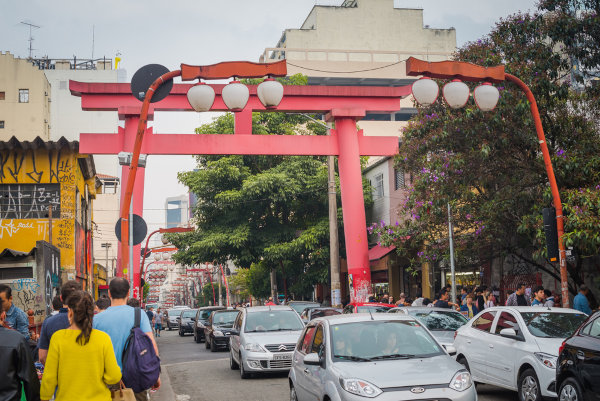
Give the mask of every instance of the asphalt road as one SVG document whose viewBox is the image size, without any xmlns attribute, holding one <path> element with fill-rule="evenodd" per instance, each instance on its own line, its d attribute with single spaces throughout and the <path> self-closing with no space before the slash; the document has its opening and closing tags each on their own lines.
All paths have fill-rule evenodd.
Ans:
<svg viewBox="0 0 600 401">
<path fill-rule="evenodd" d="M 158 401 L 284 401 L 289 399 L 289 389 L 287 383 L 287 374 L 275 375 L 267 375 L 246 380 L 240 380 L 239 371 L 230 370 L 229 365 L 228 352 L 222 351 L 213 353 L 206 349 L 204 343 L 196 344 L 191 335 L 180 337 L 176 331 L 163 331 L 161 337 L 157 339 L 161 357 L 162 373 L 161 377 L 162 387 L 156 392 L 151 394 L 151 400 Z M 478 385 L 479 401 L 518 401 L 517 393 L 487 385 Z"/>
</svg>

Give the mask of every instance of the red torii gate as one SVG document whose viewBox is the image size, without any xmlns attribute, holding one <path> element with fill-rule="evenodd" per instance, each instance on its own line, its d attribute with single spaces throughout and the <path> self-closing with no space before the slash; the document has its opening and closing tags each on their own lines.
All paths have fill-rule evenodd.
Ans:
<svg viewBox="0 0 600 401">
<path fill-rule="evenodd" d="M 400 100 L 411 94 L 411 87 L 375 87 L 285 86 L 283 98 L 275 112 L 326 113 L 327 120 L 336 123 L 328 136 L 252 135 L 252 112 L 262 112 L 267 111 L 258 98 L 255 86 L 249 86 L 250 97 L 244 109 L 235 113 L 235 126 L 233 134 L 223 135 L 172 134 L 154 134 L 152 128 L 146 128 L 141 153 L 151 155 L 215 155 L 238 154 L 261 155 L 336 155 L 338 159 L 348 270 L 351 289 L 351 297 L 357 301 L 365 301 L 370 291 L 370 273 L 360 156 L 392 156 L 398 153 L 398 137 L 363 136 L 362 130 L 357 130 L 356 121 L 364 117 L 367 112 L 395 112 L 400 110 Z M 70 81 L 70 90 L 72 95 L 81 97 L 82 109 L 88 111 L 118 111 L 119 119 L 124 121 L 124 127 L 118 127 L 118 134 L 104 133 L 81 133 L 79 151 L 84 154 L 117 154 L 122 151 L 132 152 L 140 117 L 141 103 L 131 94 L 130 83 L 89 83 Z M 167 97 L 151 105 L 147 120 L 152 120 L 155 111 L 194 111 L 188 102 L 187 93 L 193 84 L 175 84 Z M 134 191 L 133 212 L 139 215 L 143 213 L 144 170 L 140 168 L 136 174 Z M 225 85 L 212 84 L 216 95 L 211 111 L 229 111 L 222 99 L 221 92 Z M 139 288 L 140 276 L 139 257 L 130 262 L 134 273 L 134 288 Z M 123 166 L 122 171 L 122 188 L 126 188 L 129 167 Z M 122 267 L 119 259 L 117 275 L 122 275 Z M 134 253 L 139 255 L 140 245 L 134 247 Z M 121 191 L 121 208 L 123 204 L 124 191 Z"/>
</svg>

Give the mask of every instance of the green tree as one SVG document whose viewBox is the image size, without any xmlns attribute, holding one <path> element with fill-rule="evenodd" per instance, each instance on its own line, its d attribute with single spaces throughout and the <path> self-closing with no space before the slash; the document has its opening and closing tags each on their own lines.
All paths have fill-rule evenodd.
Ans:
<svg viewBox="0 0 600 401">
<path fill-rule="evenodd" d="M 289 291 L 297 296 L 309 295 L 314 284 L 327 282 L 329 266 L 329 243 L 327 193 L 327 166 L 325 157 L 297 156 L 197 156 L 198 170 L 179 174 L 180 181 L 199 197 L 195 214 L 196 232 L 168 236 L 180 250 L 173 256 L 178 263 L 195 264 L 205 260 L 221 263 L 231 259 L 238 267 L 250 268 L 249 291 L 254 296 L 268 296 L 269 281 L 267 273 L 275 268 L 281 281 L 285 280 Z M 278 113 L 253 113 L 253 135 L 283 134 L 288 135 L 326 135 L 326 128 L 303 115 Z M 233 134 L 233 114 L 226 114 L 197 129 L 197 134 Z M 307 79 L 301 75 L 285 79 L 286 84 L 305 84 Z M 367 185 L 365 192 L 368 201 L 371 194 Z"/>
<path fill-rule="evenodd" d="M 403 211 L 409 217 L 398 227 L 371 227 L 385 244 L 395 243 L 400 251 L 415 261 L 447 259 L 447 204 L 451 203 L 455 226 L 457 260 L 460 266 L 478 266 L 500 255 L 511 255 L 560 279 L 558 269 L 544 262 L 546 254 L 541 215 L 541 210 L 551 204 L 546 174 L 528 103 L 523 93 L 511 83 L 498 84 L 501 94 L 497 108 L 491 112 L 481 112 L 473 102 L 459 110 L 452 110 L 440 101 L 428 107 L 421 107 L 405 131 L 397 162 L 404 170 L 413 172 L 413 183 Z M 547 37 L 552 22 L 538 13 L 514 15 L 499 21 L 489 35 L 458 50 L 453 59 L 488 66 L 505 64 L 507 72 L 514 74 L 528 84 L 536 97 L 564 205 L 567 243 L 588 255 L 599 255 L 600 249 L 598 199 L 600 176 L 600 143 L 598 129 L 586 94 L 572 91 L 565 77 L 570 73 L 570 62 Z M 568 264 L 575 285 L 582 281 L 576 273 L 581 261 L 580 257 L 577 264 Z M 586 210 L 579 216 L 576 210 Z"/>
</svg>

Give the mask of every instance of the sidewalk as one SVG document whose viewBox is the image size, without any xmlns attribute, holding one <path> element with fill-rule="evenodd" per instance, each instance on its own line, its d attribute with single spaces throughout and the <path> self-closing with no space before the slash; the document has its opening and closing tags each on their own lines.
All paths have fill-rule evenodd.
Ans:
<svg viewBox="0 0 600 401">
<path fill-rule="evenodd" d="M 150 394 L 150 399 L 158 401 L 176 401 L 176 396 L 171 386 L 170 379 L 166 368 L 162 366 L 161 371 L 161 387 L 155 392 Z"/>
</svg>

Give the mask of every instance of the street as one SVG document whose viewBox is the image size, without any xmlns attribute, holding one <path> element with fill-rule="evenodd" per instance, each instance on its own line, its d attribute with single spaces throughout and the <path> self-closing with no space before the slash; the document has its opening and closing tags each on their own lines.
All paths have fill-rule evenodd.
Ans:
<svg viewBox="0 0 600 401">
<path fill-rule="evenodd" d="M 181 338 L 176 331 L 163 331 L 157 340 L 162 364 L 162 388 L 151 395 L 151 399 L 157 401 L 237 401 L 241 399 L 248 401 L 281 401 L 289 399 L 289 390 L 286 374 L 276 375 L 267 375 L 245 380 L 240 380 L 239 371 L 230 371 L 228 353 L 224 351 L 213 353 L 206 349 L 203 343 L 199 344 L 195 343 L 191 334 Z M 486 385 L 478 385 L 479 400 L 486 401 L 518 401 L 517 393 Z"/>
</svg>

